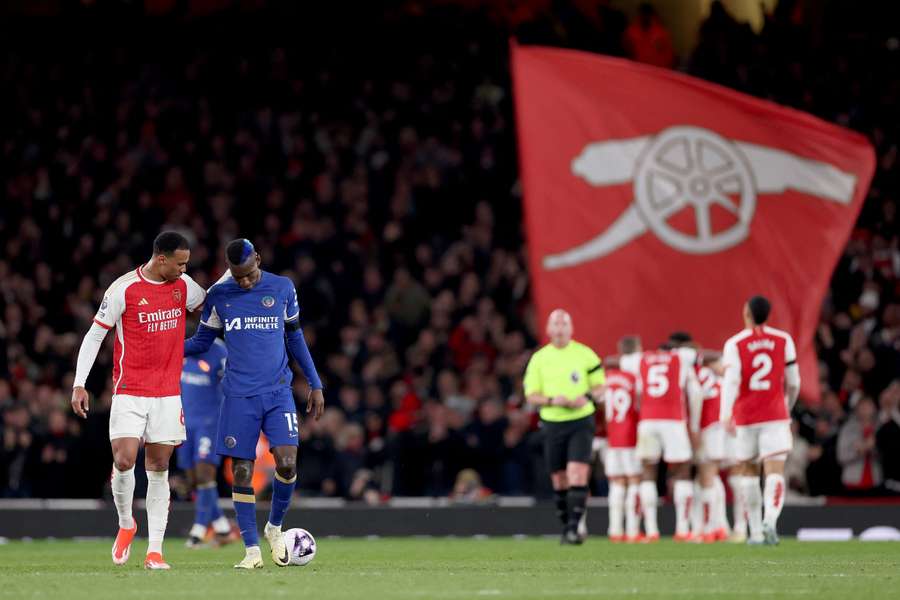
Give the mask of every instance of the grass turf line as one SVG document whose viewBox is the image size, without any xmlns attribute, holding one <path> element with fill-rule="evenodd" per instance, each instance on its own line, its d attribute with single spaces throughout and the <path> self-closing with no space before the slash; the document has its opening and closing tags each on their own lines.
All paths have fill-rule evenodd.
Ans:
<svg viewBox="0 0 900 600">
<path fill-rule="evenodd" d="M 38 541 L 10 543 L 0 546 L 0 599 L 104 600 L 157 599 L 303 598 L 307 600 L 357 599 L 578 598 L 809 598 L 816 600 L 859 598 L 893 598 L 900 587 L 900 543 L 799 543 L 791 539 L 774 548 L 724 544 L 708 545 L 676 544 L 668 540 L 652 545 L 611 544 L 599 537 L 580 547 L 561 547 L 555 539 L 422 539 L 384 538 L 380 539 L 321 539 L 316 560 L 307 567 L 276 568 L 264 549 L 265 569 L 253 572 L 237 572 L 231 568 L 244 554 L 240 545 L 204 550 L 186 550 L 181 539 L 166 540 L 165 555 L 174 570 L 167 572 L 145 572 L 141 567 L 147 540 L 137 540 L 128 566 L 113 566 L 109 557 L 111 542 Z"/>
</svg>

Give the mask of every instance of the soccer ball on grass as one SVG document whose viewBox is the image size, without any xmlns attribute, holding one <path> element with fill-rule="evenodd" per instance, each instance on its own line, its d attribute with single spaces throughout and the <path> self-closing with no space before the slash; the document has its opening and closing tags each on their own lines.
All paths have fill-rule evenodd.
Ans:
<svg viewBox="0 0 900 600">
<path fill-rule="evenodd" d="M 315 558 L 317 547 L 315 539 L 307 530 L 299 528 L 293 528 L 284 532 L 284 538 L 287 548 L 291 555 L 290 564 L 297 566 L 305 566 Z"/>
</svg>

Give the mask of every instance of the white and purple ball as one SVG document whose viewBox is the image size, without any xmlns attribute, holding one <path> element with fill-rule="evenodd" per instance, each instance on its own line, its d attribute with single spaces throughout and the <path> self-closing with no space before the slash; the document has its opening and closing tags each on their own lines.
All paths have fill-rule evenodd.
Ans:
<svg viewBox="0 0 900 600">
<path fill-rule="evenodd" d="M 299 528 L 293 528 L 284 532 L 284 539 L 291 556 L 290 561 L 290 565 L 303 566 L 308 564 L 315 558 L 317 547 L 315 539 L 307 530 Z"/>
</svg>

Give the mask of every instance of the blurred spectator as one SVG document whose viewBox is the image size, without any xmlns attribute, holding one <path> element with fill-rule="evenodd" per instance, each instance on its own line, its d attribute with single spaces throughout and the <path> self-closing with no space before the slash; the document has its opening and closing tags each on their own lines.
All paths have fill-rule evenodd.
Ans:
<svg viewBox="0 0 900 600">
<path fill-rule="evenodd" d="M 32 491 L 31 486 L 35 476 L 36 450 L 34 446 L 34 436 L 30 429 L 30 418 L 27 406 L 23 404 L 16 404 L 5 409 L 3 416 L 3 444 L 0 450 L 0 482 L 3 486 L 3 496 L 22 497 L 30 496 Z"/>
<path fill-rule="evenodd" d="M 807 482 L 807 470 L 810 463 L 819 459 L 822 453 L 822 448 L 811 444 L 799 434 L 800 424 L 799 420 L 794 420 L 791 425 L 793 437 L 793 446 L 791 451 L 788 455 L 785 464 L 785 471 L 784 475 L 790 489 L 805 495 L 809 490 Z"/>
<path fill-rule="evenodd" d="M 644 2 L 639 6 L 638 13 L 624 32 L 624 40 L 623 44 L 629 57 L 638 62 L 644 63 L 659 67 L 670 68 L 674 66 L 675 56 L 669 31 L 663 25 L 652 4 Z"/>
<path fill-rule="evenodd" d="M 896 494 L 900 494 L 900 380 L 894 380 L 882 393 L 879 398 L 878 430 L 876 434 L 876 446 L 877 452 L 881 459 L 884 478 L 884 485 L 887 490 Z"/>
<path fill-rule="evenodd" d="M 72 496 L 74 486 L 80 473 L 78 455 L 78 434 L 80 430 L 73 418 L 71 427 L 66 413 L 60 408 L 55 408 L 49 413 L 46 432 L 38 438 L 36 445 L 39 449 L 37 463 L 34 468 L 34 480 L 32 494 L 39 497 L 51 498 Z"/>
<path fill-rule="evenodd" d="M 882 483 L 882 474 L 880 460 L 876 447 L 877 407 L 870 397 L 862 397 L 857 403 L 852 415 L 841 428 L 838 437 L 837 456 L 842 468 L 842 482 L 849 491 L 870 492 Z"/>
<path fill-rule="evenodd" d="M 334 478 L 337 488 L 337 494 L 349 498 L 355 481 L 359 485 L 357 480 L 361 471 L 365 470 L 366 466 L 365 442 L 363 426 L 352 422 L 344 425 L 337 436 L 336 445 L 336 453 L 334 467 Z M 356 490 L 358 499 L 362 494 L 362 490 Z"/>
<path fill-rule="evenodd" d="M 534 420 L 522 410 L 521 375 L 540 334 L 534 327 L 519 194 L 511 91 L 505 52 L 509 30 L 551 44 L 629 54 L 638 60 L 671 68 L 675 62 L 669 34 L 652 10 L 643 7 L 626 34 L 623 14 L 605 1 L 471 8 L 452 4 L 416 13 L 381 14 L 380 6 L 359 5 L 370 27 L 339 39 L 325 26 L 298 36 L 292 20 L 271 19 L 263 44 L 242 28 L 248 43 L 221 46 L 205 41 L 203 18 L 165 32 L 167 45 L 153 45 L 161 31 L 135 32 L 132 43 L 107 51 L 11 49 L 1 69 L 0 168 L 4 187 L 0 215 L 0 428 L 0 496 L 57 495 L 98 498 L 108 486 L 110 455 L 108 435 L 112 335 L 108 337 L 88 381 L 93 407 L 87 421 L 72 420 L 68 406 L 76 348 L 112 280 L 147 259 L 150 242 L 164 225 L 184 231 L 194 242 L 189 273 L 204 286 L 222 274 L 223 245 L 238 235 L 252 238 L 269 268 L 297 282 L 306 336 L 325 382 L 329 412 L 320 422 L 302 421 L 299 483 L 303 494 L 347 497 L 376 503 L 387 495 L 451 494 L 459 473 L 471 468 L 498 495 L 540 490 Z M 803 460 L 809 494 L 842 493 L 841 476 L 857 468 L 838 463 L 838 432 L 851 412 L 851 435 L 868 396 L 879 400 L 873 455 L 882 460 L 886 488 L 898 491 L 897 375 L 900 371 L 900 252 L 896 50 L 879 2 L 853 5 L 854 22 L 840 6 L 825 8 L 828 18 L 808 26 L 782 0 L 758 36 L 714 1 L 691 56 L 681 57 L 691 73 L 819 116 L 867 134 L 879 155 L 873 186 L 832 280 L 815 339 L 821 366 L 822 398 L 799 404 L 792 482 L 802 488 Z M 42 19 L 19 32 L 28 39 L 64 39 L 67 30 Z M 300 376 L 295 387 L 300 406 L 307 391 Z M 298 3 L 298 12 L 314 11 L 317 3 Z M 380 44 L 385 36 L 405 43 Z"/>
<path fill-rule="evenodd" d="M 473 469 L 465 469 L 460 471 L 456 478 L 451 496 L 451 500 L 457 503 L 472 504 L 483 503 L 489 501 L 492 496 L 491 490 L 483 485 L 479 474 Z"/>
</svg>

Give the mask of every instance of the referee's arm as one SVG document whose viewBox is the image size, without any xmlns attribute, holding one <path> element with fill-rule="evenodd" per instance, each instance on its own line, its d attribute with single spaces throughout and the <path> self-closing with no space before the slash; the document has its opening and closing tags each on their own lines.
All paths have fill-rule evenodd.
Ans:
<svg viewBox="0 0 900 600">
<path fill-rule="evenodd" d="M 590 366 L 587 369 L 587 375 L 588 383 L 590 387 L 589 398 L 593 403 L 598 404 L 603 401 L 603 395 L 605 387 L 605 374 L 604 365 L 600 358 L 591 352 Z"/>
<path fill-rule="evenodd" d="M 556 406 L 571 407 L 571 403 L 566 397 L 561 395 L 553 397 L 547 396 L 543 394 L 543 380 L 539 364 L 540 358 L 539 354 L 534 354 L 529 361 L 525 374 L 524 381 L 524 392 L 527 404 L 538 407 L 547 406 Z"/>
</svg>

